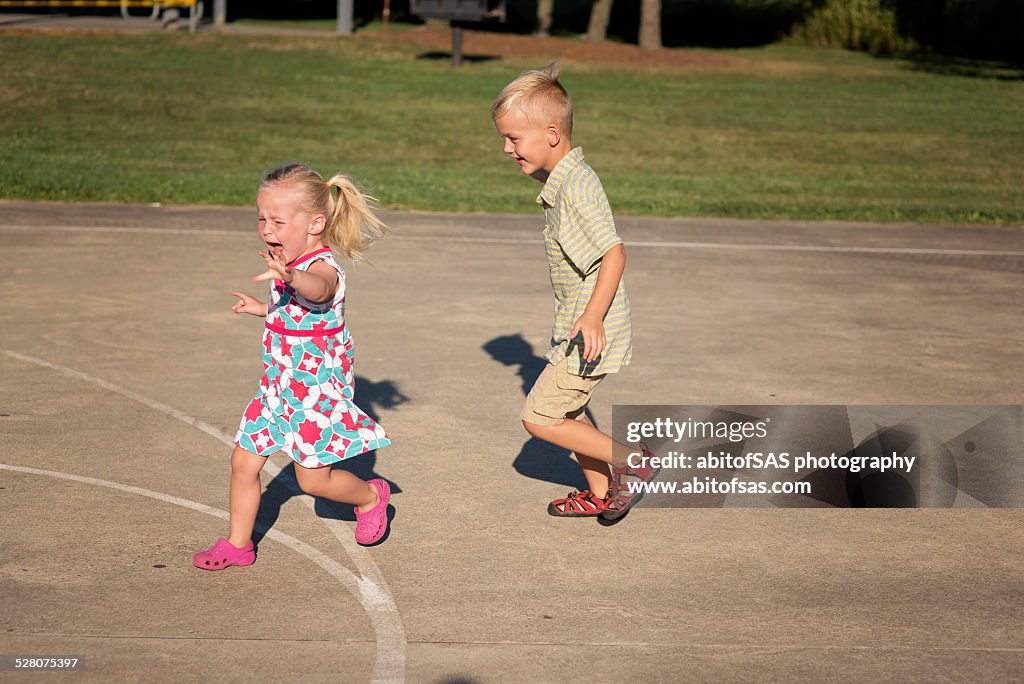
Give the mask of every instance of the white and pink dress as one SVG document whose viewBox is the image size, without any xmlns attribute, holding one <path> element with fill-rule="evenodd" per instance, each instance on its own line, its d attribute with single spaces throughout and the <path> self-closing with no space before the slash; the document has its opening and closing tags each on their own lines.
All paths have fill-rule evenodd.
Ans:
<svg viewBox="0 0 1024 684">
<path fill-rule="evenodd" d="M 346 274 L 328 247 L 299 258 L 288 266 L 305 271 L 318 260 L 326 262 L 338 272 L 338 288 L 332 300 L 318 304 L 304 299 L 283 281 L 272 280 L 263 340 L 264 373 L 257 392 L 245 410 L 235 440 L 237 445 L 260 456 L 268 456 L 277 451 L 284 451 L 303 468 L 321 467 L 386 446 L 391 443 L 383 428 L 354 404 L 354 343 L 344 321 Z"/>
</svg>

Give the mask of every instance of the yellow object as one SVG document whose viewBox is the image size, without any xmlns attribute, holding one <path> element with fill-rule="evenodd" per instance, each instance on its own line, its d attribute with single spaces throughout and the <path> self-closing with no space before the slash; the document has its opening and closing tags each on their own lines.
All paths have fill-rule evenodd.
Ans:
<svg viewBox="0 0 1024 684">
<path fill-rule="evenodd" d="M 150 7 L 158 5 L 165 7 L 190 7 L 196 4 L 199 0 L 0 0 L 0 7 Z"/>
</svg>

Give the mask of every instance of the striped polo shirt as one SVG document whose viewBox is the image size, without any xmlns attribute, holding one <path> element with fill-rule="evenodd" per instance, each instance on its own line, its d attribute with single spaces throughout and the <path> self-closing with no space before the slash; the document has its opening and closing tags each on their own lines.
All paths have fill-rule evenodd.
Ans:
<svg viewBox="0 0 1024 684">
<path fill-rule="evenodd" d="M 569 370 L 573 375 L 589 376 L 616 372 L 631 360 L 631 309 L 622 279 L 604 320 L 607 347 L 593 363 L 584 361 L 582 341 L 570 343 L 569 333 L 591 299 L 598 277 L 602 258 L 607 251 L 622 242 L 617 233 L 609 204 L 598 176 L 584 160 L 582 148 L 576 147 L 560 160 L 547 179 L 537 202 L 545 212 L 545 246 L 555 298 L 555 319 L 551 339 L 551 347 L 546 356 L 550 363 L 557 364 L 564 358 L 569 357 Z"/>
</svg>

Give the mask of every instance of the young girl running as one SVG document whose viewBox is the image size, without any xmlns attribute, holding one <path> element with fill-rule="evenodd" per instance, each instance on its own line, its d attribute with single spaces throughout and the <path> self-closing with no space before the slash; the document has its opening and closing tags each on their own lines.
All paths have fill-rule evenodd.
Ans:
<svg viewBox="0 0 1024 684">
<path fill-rule="evenodd" d="M 251 537 L 261 497 L 260 473 L 269 455 L 284 450 L 296 463 L 295 473 L 299 486 L 308 494 L 354 505 L 357 522 L 355 537 L 360 544 L 374 544 L 386 533 L 390 487 L 383 479 L 364 481 L 343 470 L 332 470 L 332 464 L 391 444 L 384 430 L 353 403 L 353 341 L 344 322 L 345 273 L 330 250 L 335 246 L 355 261 L 386 228 L 350 179 L 340 173 L 328 181 L 307 166 L 294 164 L 277 168 L 264 176 L 257 193 L 258 231 L 269 251 L 260 253 L 268 269 L 253 280 L 271 282 L 267 304 L 239 291 L 232 311 L 266 317 L 263 344 L 264 373 L 256 393 L 242 416 L 231 458 L 229 535 L 193 557 L 195 567 L 216 571 L 233 565 L 246 566 L 256 561 Z"/>
</svg>

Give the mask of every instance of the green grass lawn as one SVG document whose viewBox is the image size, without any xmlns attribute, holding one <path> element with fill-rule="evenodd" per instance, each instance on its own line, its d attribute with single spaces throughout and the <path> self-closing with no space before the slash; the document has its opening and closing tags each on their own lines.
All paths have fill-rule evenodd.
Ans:
<svg viewBox="0 0 1024 684">
<path fill-rule="evenodd" d="M 533 212 L 539 187 L 506 158 L 488 116 L 496 92 L 520 71 L 545 61 L 520 58 L 469 63 L 454 71 L 444 59 L 417 59 L 423 48 L 366 34 L 358 38 L 153 33 L 144 35 L 7 33 L 0 34 L 0 197 L 12 199 L 248 204 L 262 171 L 286 160 L 306 161 L 326 174 L 341 168 L 357 177 L 387 208 L 456 211 Z M 740 61 L 724 67 L 632 70 L 568 62 L 562 76 L 577 105 L 575 137 L 604 181 L 614 209 L 622 214 L 1024 224 L 1024 79 L 1019 71 L 982 70 L 980 77 L 942 73 L 941 63 L 924 70 L 910 61 L 876 59 L 851 53 L 778 46 L 764 49 L 718 52 Z"/>
<path fill-rule="evenodd" d="M 304 31 L 320 31 L 337 32 L 337 18 L 317 19 L 285 19 L 277 20 L 271 19 L 239 18 L 230 23 L 240 26 L 249 26 Z M 355 26 L 355 31 L 362 33 L 369 32 L 381 32 L 385 30 L 382 20 L 375 20 L 367 23 Z M 388 25 L 386 31 L 404 31 L 416 28 L 421 24 L 391 21 Z"/>
</svg>

